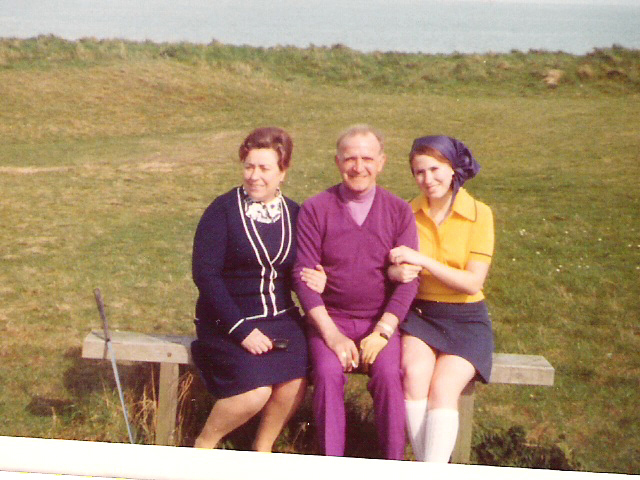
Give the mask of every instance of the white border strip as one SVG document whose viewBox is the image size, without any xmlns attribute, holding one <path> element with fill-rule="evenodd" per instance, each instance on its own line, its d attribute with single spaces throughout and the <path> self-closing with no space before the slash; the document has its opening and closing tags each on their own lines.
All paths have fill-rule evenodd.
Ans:
<svg viewBox="0 0 640 480">
<path fill-rule="evenodd" d="M 397 461 L 290 454 L 272 454 L 227 450 L 209 450 L 181 447 L 126 444 L 0 436 L 0 478 L 29 478 L 32 473 L 37 480 L 44 475 L 65 475 L 95 478 L 115 478 L 137 480 L 262 480 L 322 480 L 352 478 L 372 480 L 401 478 L 416 479 L 463 478 L 467 480 L 499 480 L 503 479 L 536 480 L 560 479 L 565 480 L 609 480 L 636 477 L 631 475 L 545 470 L 449 464 L 431 464 L 407 461 Z"/>
</svg>

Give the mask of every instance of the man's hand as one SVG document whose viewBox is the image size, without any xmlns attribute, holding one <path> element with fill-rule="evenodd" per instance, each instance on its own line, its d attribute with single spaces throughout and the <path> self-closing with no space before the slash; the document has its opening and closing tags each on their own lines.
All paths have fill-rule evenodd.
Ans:
<svg viewBox="0 0 640 480">
<path fill-rule="evenodd" d="M 350 372 L 358 367 L 359 353 L 355 343 L 349 338 L 336 329 L 329 337 L 325 339 L 328 347 L 335 353 L 343 367 L 343 371 Z"/>
<path fill-rule="evenodd" d="M 361 357 L 364 368 L 368 370 L 369 366 L 373 364 L 381 350 L 388 344 L 388 340 L 381 335 L 379 331 L 374 331 L 366 337 L 360 342 L 361 353 Z"/>
<path fill-rule="evenodd" d="M 266 336 L 258 329 L 254 328 L 245 339 L 241 342 L 241 346 L 251 353 L 255 355 L 259 355 L 267 352 L 273 348 L 271 340 Z"/>
</svg>

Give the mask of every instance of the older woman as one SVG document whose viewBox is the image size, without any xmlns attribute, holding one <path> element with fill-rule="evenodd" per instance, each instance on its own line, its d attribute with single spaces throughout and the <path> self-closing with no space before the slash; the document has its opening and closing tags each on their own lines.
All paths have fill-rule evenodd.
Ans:
<svg viewBox="0 0 640 480">
<path fill-rule="evenodd" d="M 278 127 L 257 128 L 246 137 L 239 149 L 239 155 L 243 168 L 243 184 L 216 198 L 203 214 L 196 231 L 193 249 L 193 278 L 199 291 L 196 309 L 196 324 L 197 338 L 192 345 L 193 359 L 208 389 L 217 399 L 202 431 L 195 443 L 195 447 L 214 448 L 223 437 L 262 411 L 262 415 L 253 445 L 256 451 L 270 451 L 283 426 L 296 410 L 304 396 L 308 363 L 306 342 L 301 316 L 291 297 L 291 272 L 296 251 L 296 222 L 299 206 L 281 194 L 280 186 L 290 165 L 293 144 L 289 135 Z M 324 288 L 323 276 L 314 277 L 312 271 L 307 273 L 320 289 Z"/>
<path fill-rule="evenodd" d="M 475 176 L 480 168 L 469 150 L 462 142 L 447 136 L 427 136 L 415 140 L 410 153 L 411 171 L 422 194 L 411 202 L 419 232 L 420 252 L 401 246 L 390 251 L 390 261 L 404 267 L 390 267 L 390 276 L 399 281 L 409 281 L 419 274 L 420 282 L 418 293 L 406 320 L 401 326 L 403 333 L 402 345 L 403 349 L 402 364 L 408 430 L 416 458 L 423 461 L 448 462 L 458 433 L 458 399 L 465 385 L 476 376 L 485 383 L 490 377 L 493 346 L 492 328 L 482 290 L 490 265 L 494 243 L 493 217 L 489 207 L 473 198 L 462 186 L 465 181 Z"/>
</svg>

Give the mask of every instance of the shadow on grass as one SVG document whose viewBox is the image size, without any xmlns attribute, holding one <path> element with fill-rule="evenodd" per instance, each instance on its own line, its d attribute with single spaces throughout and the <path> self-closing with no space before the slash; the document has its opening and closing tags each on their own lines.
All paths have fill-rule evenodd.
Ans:
<svg viewBox="0 0 640 480">
<path fill-rule="evenodd" d="M 63 373 L 63 383 L 73 400 L 34 395 L 25 410 L 34 416 L 45 417 L 71 417 L 83 404 L 86 397 L 94 392 L 115 388 L 115 382 L 110 364 L 101 361 L 81 359 L 81 348 L 72 348 L 65 352 L 65 358 L 72 359 L 73 365 Z M 130 372 L 126 373 L 127 377 L 131 376 Z M 123 368 L 123 373 L 128 369 Z"/>
<path fill-rule="evenodd" d="M 81 358 L 81 347 L 75 347 L 67 350 L 65 357 L 73 360 L 73 365 L 64 372 L 64 384 L 66 389 L 75 399 L 81 399 L 89 394 L 117 388 L 113 369 L 109 360 L 98 360 Z M 146 384 L 150 379 L 153 365 L 145 363 L 118 362 L 117 367 L 120 380 L 123 389 L 130 390 L 137 397 L 142 394 Z"/>
<path fill-rule="evenodd" d="M 540 469 L 565 470 L 581 470 L 581 464 L 574 458 L 573 453 L 562 436 L 555 442 L 540 445 L 530 442 L 527 438 L 524 428 L 520 426 L 512 426 L 508 430 L 504 430 L 482 433 L 480 442 L 473 446 L 473 451 L 478 460 L 478 464 L 485 465 Z"/>
<path fill-rule="evenodd" d="M 54 398 L 37 395 L 34 395 L 25 409 L 32 415 L 42 417 L 52 417 L 58 415 L 69 415 L 74 407 L 74 403 L 69 400 L 58 399 Z"/>
</svg>

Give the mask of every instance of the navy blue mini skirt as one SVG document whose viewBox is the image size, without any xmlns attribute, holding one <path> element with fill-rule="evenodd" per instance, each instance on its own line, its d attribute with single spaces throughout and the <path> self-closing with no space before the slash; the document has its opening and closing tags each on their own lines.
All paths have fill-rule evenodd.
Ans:
<svg viewBox="0 0 640 480">
<path fill-rule="evenodd" d="M 493 337 L 492 329 L 487 307 L 484 301 L 469 303 L 449 303 L 419 300 L 415 300 L 405 320 L 400 326 L 401 330 L 406 333 L 422 340 L 433 349 L 440 352 L 459 356 L 467 360 L 476 368 L 477 378 L 484 383 L 488 383 L 492 369 Z"/>
<path fill-rule="evenodd" d="M 212 324 L 196 319 L 197 340 L 191 343 L 192 358 L 209 392 L 217 398 L 225 398 L 249 391 L 262 386 L 269 386 L 308 376 L 308 360 L 307 345 L 302 318 L 296 308 L 275 317 L 257 321 L 254 326 L 271 339 L 286 339 L 288 343 L 286 349 L 275 349 L 260 355 L 253 355 L 226 334 L 218 331 Z"/>
</svg>

